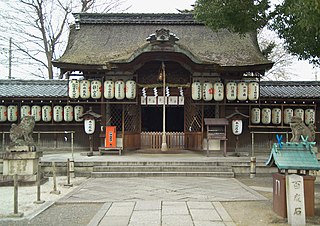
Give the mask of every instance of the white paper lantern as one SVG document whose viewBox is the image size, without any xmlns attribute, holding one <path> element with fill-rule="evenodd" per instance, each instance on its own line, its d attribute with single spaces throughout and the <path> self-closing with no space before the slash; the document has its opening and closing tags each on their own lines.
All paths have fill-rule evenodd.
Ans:
<svg viewBox="0 0 320 226">
<path fill-rule="evenodd" d="M 262 111 L 261 115 L 262 117 L 261 122 L 264 124 L 270 124 L 271 122 L 271 109 L 269 108 L 263 108 Z"/>
<path fill-rule="evenodd" d="M 93 119 L 85 119 L 84 121 L 84 125 L 86 134 L 93 134 L 95 130 L 95 120 Z"/>
<path fill-rule="evenodd" d="M 50 122 L 52 119 L 52 107 L 48 105 L 44 105 L 43 107 L 42 105 L 42 121 L 46 122 Z"/>
<path fill-rule="evenodd" d="M 213 98 L 213 84 L 210 82 L 204 82 L 203 85 L 203 100 L 206 101 L 211 101 Z"/>
<path fill-rule="evenodd" d="M 276 125 L 282 124 L 281 123 L 281 117 L 282 119 L 281 110 L 280 108 L 273 108 L 272 111 L 272 123 Z"/>
<path fill-rule="evenodd" d="M 66 105 L 65 107 L 64 105 L 63 113 L 64 117 L 64 121 L 69 122 L 73 121 L 73 107 L 70 105 Z"/>
<path fill-rule="evenodd" d="M 305 124 L 307 125 L 316 123 L 315 122 L 315 110 L 313 109 L 306 109 L 305 112 Z"/>
<path fill-rule="evenodd" d="M 18 115 L 18 109 L 16 105 L 9 105 L 7 108 L 7 119 L 9 122 L 13 122 L 17 121 Z"/>
<path fill-rule="evenodd" d="M 63 107 L 61 106 L 56 105 L 55 107 L 54 105 L 53 112 L 53 120 L 56 122 L 62 122 L 63 120 Z"/>
<path fill-rule="evenodd" d="M 79 81 L 74 79 L 69 81 L 68 92 L 70 98 L 74 99 L 79 98 L 80 92 L 80 88 Z"/>
<path fill-rule="evenodd" d="M 226 85 L 226 96 L 227 100 L 234 101 L 232 100 L 236 100 L 237 96 L 237 84 L 234 82 L 228 82 Z"/>
<path fill-rule="evenodd" d="M 242 132 L 243 128 L 243 124 L 242 120 L 232 120 L 232 131 L 234 135 L 240 135 Z"/>
<path fill-rule="evenodd" d="M 195 100 L 201 100 L 202 96 L 202 87 L 200 82 L 196 81 L 197 82 L 193 82 L 191 86 L 192 95 L 192 99 Z"/>
<path fill-rule="evenodd" d="M 125 86 L 124 81 L 120 80 L 119 80 L 115 82 L 115 98 L 119 100 L 121 100 L 125 98 Z"/>
<path fill-rule="evenodd" d="M 22 105 L 20 109 L 20 117 L 21 119 L 26 116 L 30 116 L 31 114 L 31 107 L 27 105 Z"/>
<path fill-rule="evenodd" d="M 298 108 L 294 110 L 294 116 L 300 117 L 302 120 L 303 122 L 304 120 L 304 110 L 300 108 Z"/>
<path fill-rule="evenodd" d="M 114 97 L 114 82 L 110 80 L 108 80 L 104 82 L 104 97 L 107 99 L 113 99 Z"/>
<path fill-rule="evenodd" d="M 130 80 L 126 81 L 126 86 L 125 91 L 127 100 L 128 99 L 135 99 L 136 95 L 136 82 L 133 80 Z"/>
<path fill-rule="evenodd" d="M 251 111 L 251 123 L 254 124 L 259 124 L 261 121 L 261 112 L 260 108 L 252 108 Z"/>
<path fill-rule="evenodd" d="M 35 105 L 31 107 L 31 115 L 34 117 L 35 121 L 35 122 L 39 122 L 41 119 L 41 107 L 37 105 Z"/>
<path fill-rule="evenodd" d="M 285 108 L 284 111 L 284 124 L 290 124 L 291 119 L 293 115 L 293 109 L 289 108 Z"/>
<path fill-rule="evenodd" d="M 238 82 L 237 92 L 237 96 L 238 100 L 243 101 L 247 100 L 248 98 L 248 84 L 245 82 L 240 82 L 239 84 Z"/>
<path fill-rule="evenodd" d="M 86 80 L 81 80 L 80 83 L 80 97 L 83 99 L 88 99 L 90 96 L 90 81 Z"/>
<path fill-rule="evenodd" d="M 97 99 L 101 98 L 102 92 L 102 85 L 101 81 L 95 80 L 93 81 L 91 81 L 91 96 L 93 99 Z"/>
<path fill-rule="evenodd" d="M 214 93 L 214 100 L 217 101 L 223 101 L 224 97 L 224 86 L 222 82 L 215 82 L 214 85 L 213 89 Z"/>
<path fill-rule="evenodd" d="M 80 122 L 83 121 L 83 118 L 80 119 L 80 118 L 83 114 L 84 110 L 84 107 L 79 105 L 78 105 L 74 107 L 74 118 L 76 122 Z"/>
<path fill-rule="evenodd" d="M 250 82 L 248 86 L 248 99 L 252 101 L 258 100 L 259 98 L 259 83 L 257 82 Z"/>
<path fill-rule="evenodd" d="M 4 122 L 7 121 L 7 107 L 4 105 L 0 105 L 0 122 Z"/>
</svg>

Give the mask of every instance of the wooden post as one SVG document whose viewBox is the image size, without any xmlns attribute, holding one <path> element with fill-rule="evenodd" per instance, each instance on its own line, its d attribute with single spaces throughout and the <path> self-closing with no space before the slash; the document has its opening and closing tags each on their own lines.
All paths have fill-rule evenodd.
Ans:
<svg viewBox="0 0 320 226">
<path fill-rule="evenodd" d="M 37 200 L 33 203 L 37 204 L 41 204 L 45 202 L 46 201 L 41 200 L 40 195 L 41 197 L 41 167 L 40 163 L 38 163 L 37 172 Z"/>
<path fill-rule="evenodd" d="M 19 213 L 18 210 L 18 175 L 16 174 L 15 173 L 13 177 L 14 183 L 14 211 L 12 215 L 14 217 L 22 217 L 23 215 L 23 213 Z"/>
<path fill-rule="evenodd" d="M 52 162 L 53 174 L 53 190 L 49 193 L 59 195 L 61 192 L 57 190 L 56 179 L 56 171 L 55 162 Z"/>
<path fill-rule="evenodd" d="M 73 185 L 70 181 L 70 159 L 67 159 L 67 184 L 63 185 L 66 186 L 72 187 Z"/>
</svg>

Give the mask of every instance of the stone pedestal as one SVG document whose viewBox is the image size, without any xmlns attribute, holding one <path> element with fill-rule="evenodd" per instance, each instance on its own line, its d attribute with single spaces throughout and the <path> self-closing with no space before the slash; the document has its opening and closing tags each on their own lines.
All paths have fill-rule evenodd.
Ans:
<svg viewBox="0 0 320 226">
<path fill-rule="evenodd" d="M 36 175 L 39 162 L 39 158 L 42 156 L 42 152 L 20 151 L 8 151 L 3 154 L 3 176 L 9 178 L 14 175 L 17 174 L 18 176 L 18 180 L 27 183 L 32 183 L 36 182 Z M 17 146 L 12 149 L 9 150 L 24 150 L 32 148 L 32 147 L 25 146 L 21 146 L 21 149 L 17 149 Z"/>
</svg>

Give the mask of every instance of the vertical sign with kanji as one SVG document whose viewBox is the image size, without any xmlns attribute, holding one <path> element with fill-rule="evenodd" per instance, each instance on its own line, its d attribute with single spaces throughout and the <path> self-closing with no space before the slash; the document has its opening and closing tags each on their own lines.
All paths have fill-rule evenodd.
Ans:
<svg viewBox="0 0 320 226">
<path fill-rule="evenodd" d="M 304 190 L 303 177 L 295 174 L 291 174 L 293 175 L 287 175 L 286 178 L 286 189 L 287 209 L 288 223 L 292 225 L 297 225 L 301 226 L 306 224 L 305 209 Z"/>
</svg>

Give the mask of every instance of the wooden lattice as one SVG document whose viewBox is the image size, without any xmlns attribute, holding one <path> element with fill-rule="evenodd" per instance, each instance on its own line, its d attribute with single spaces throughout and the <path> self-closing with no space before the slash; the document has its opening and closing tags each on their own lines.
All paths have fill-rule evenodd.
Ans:
<svg viewBox="0 0 320 226">
<path fill-rule="evenodd" d="M 111 113 L 111 125 L 115 126 L 117 127 L 117 131 L 122 131 L 122 105 L 116 104 L 112 105 L 111 105 L 110 109 Z"/>
<path fill-rule="evenodd" d="M 201 132 L 202 130 L 202 106 L 192 104 L 191 97 L 185 97 L 185 123 L 186 123 L 185 127 L 187 131 L 192 132 Z"/>
<path fill-rule="evenodd" d="M 141 126 L 140 109 L 139 105 L 124 105 L 124 123 L 125 131 L 130 132 L 140 132 L 141 130 Z"/>
</svg>

